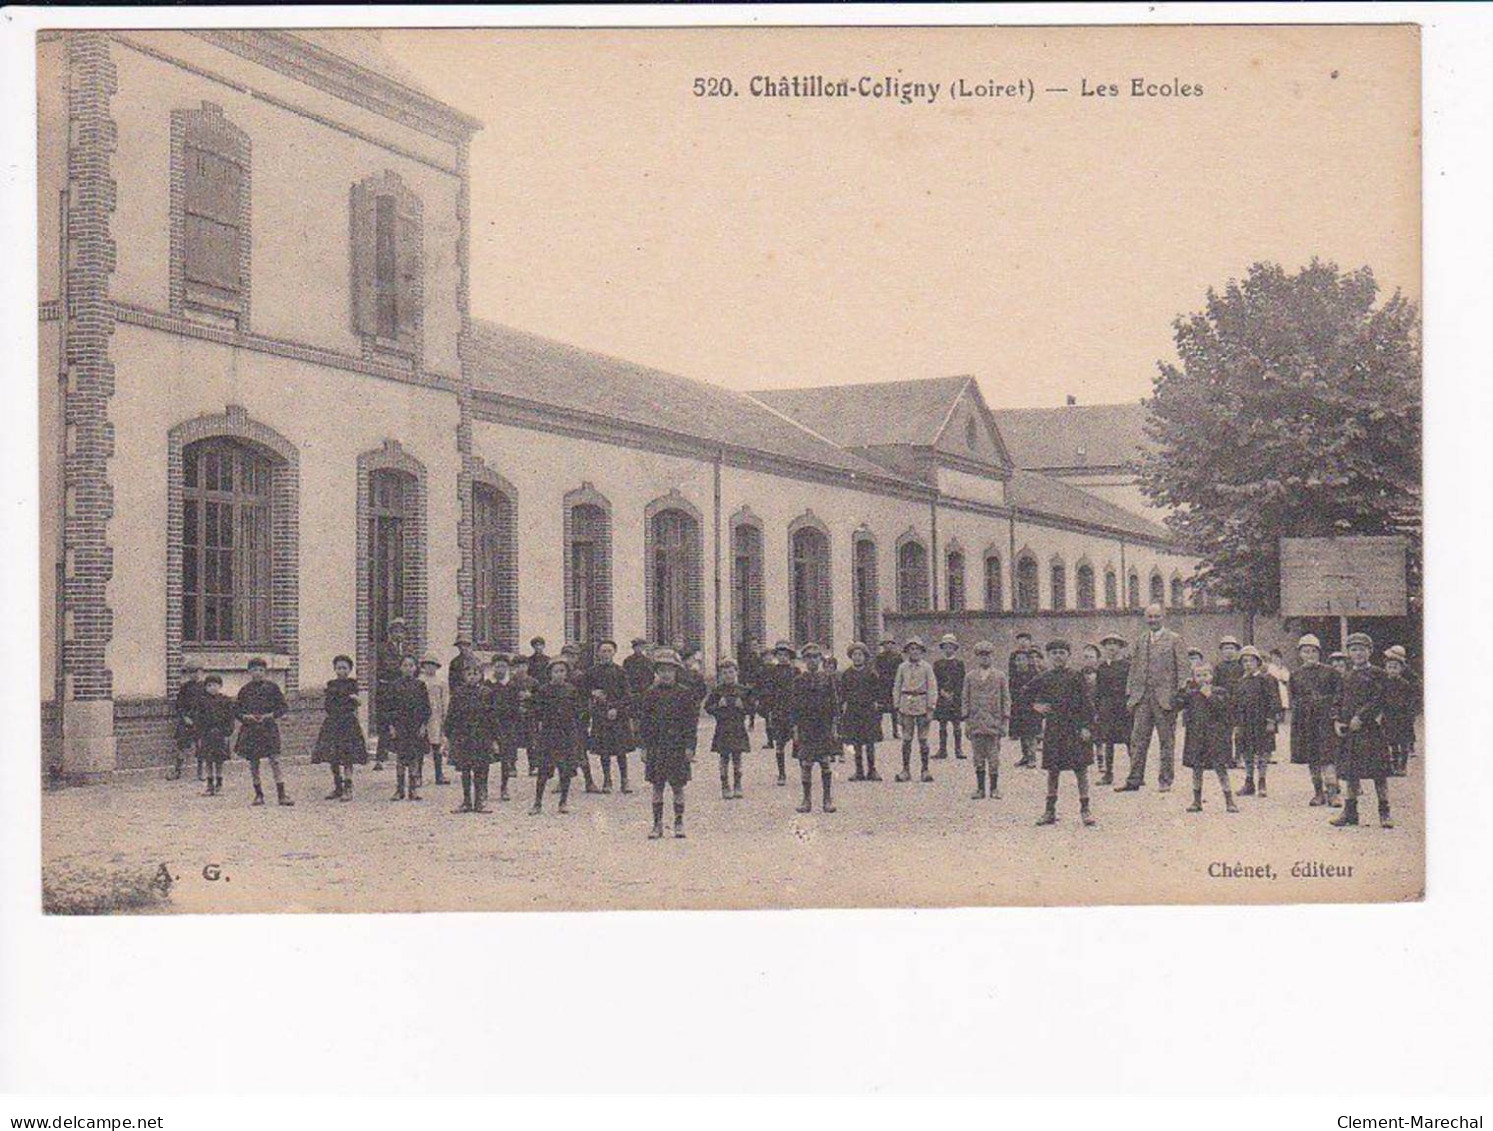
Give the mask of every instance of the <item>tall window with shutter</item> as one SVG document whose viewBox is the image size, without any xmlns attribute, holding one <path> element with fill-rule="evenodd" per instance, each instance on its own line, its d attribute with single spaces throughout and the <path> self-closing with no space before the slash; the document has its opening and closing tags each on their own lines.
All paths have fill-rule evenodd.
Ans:
<svg viewBox="0 0 1493 1131">
<path fill-rule="evenodd" d="M 221 106 L 204 102 L 200 108 L 173 110 L 171 124 L 170 261 L 169 302 L 174 315 L 202 315 L 215 320 L 230 320 L 242 330 L 248 325 L 250 242 L 250 145 L 248 136 L 225 117 Z"/>
<path fill-rule="evenodd" d="M 354 329 L 363 340 L 366 354 L 382 352 L 414 357 L 419 353 L 423 315 L 423 212 L 421 202 L 396 173 L 388 171 L 370 176 L 352 187 L 350 197 L 353 317 Z"/>
</svg>

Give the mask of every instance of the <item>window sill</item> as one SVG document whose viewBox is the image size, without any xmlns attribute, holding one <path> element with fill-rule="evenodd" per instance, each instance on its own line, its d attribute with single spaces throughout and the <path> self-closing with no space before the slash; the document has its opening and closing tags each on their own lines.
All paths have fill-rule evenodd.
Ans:
<svg viewBox="0 0 1493 1131">
<path fill-rule="evenodd" d="M 197 663 L 207 672 L 226 672 L 247 671 L 249 660 L 256 658 L 262 658 L 270 671 L 288 671 L 292 663 L 288 654 L 254 650 L 189 646 L 183 649 L 183 658 Z"/>
</svg>

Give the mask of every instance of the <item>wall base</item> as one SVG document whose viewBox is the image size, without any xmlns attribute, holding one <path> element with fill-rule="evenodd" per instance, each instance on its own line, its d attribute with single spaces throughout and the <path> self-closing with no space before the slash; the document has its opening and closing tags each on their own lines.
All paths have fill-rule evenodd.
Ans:
<svg viewBox="0 0 1493 1131">
<path fill-rule="evenodd" d="M 116 742 L 114 731 L 114 705 L 112 700 L 74 701 L 67 703 L 64 713 L 62 735 L 62 774 L 67 777 L 85 777 L 114 771 L 117 767 Z"/>
</svg>

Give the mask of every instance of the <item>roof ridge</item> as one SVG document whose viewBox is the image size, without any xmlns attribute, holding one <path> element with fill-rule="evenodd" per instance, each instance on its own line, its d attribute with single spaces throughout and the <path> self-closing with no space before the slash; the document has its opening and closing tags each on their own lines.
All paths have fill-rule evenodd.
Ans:
<svg viewBox="0 0 1493 1131">
<path fill-rule="evenodd" d="M 747 391 L 750 395 L 780 393 L 806 393 L 830 390 L 870 389 L 891 386 L 925 384 L 956 381 L 963 382 L 976 381 L 974 374 L 946 374 L 937 376 L 902 378 L 877 381 L 856 381 L 805 386 L 779 386 L 763 387 Z"/>
</svg>

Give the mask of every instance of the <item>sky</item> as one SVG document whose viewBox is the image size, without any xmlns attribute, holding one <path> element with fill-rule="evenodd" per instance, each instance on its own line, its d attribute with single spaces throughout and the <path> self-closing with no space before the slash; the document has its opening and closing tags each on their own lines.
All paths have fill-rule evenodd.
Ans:
<svg viewBox="0 0 1493 1131">
<path fill-rule="evenodd" d="M 485 123 L 471 147 L 473 314 L 737 390 L 973 374 L 995 408 L 1128 401 L 1148 395 L 1158 359 L 1172 357 L 1172 322 L 1261 258 L 1297 267 L 1315 256 L 1349 267 L 1371 266 L 1386 290 L 1420 294 L 1419 39 L 1413 27 L 1349 28 L 386 30 L 384 48 L 431 93 Z M 933 102 L 877 98 L 795 99 L 750 96 L 754 75 L 890 78 L 941 85 Z M 1033 96 L 948 99 L 955 80 L 1029 84 Z M 1190 97 L 1130 95 L 1136 79 L 1203 89 Z M 695 97 L 695 78 L 730 77 L 734 97 Z M 1116 96 L 1080 93 L 1114 83 Z"/>
</svg>

